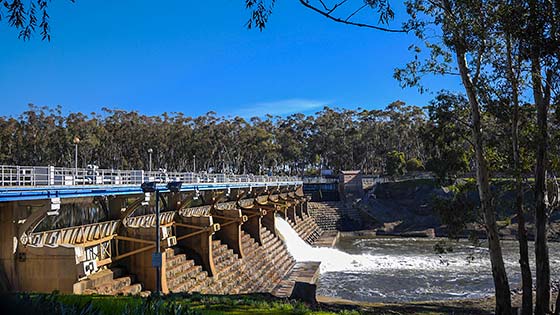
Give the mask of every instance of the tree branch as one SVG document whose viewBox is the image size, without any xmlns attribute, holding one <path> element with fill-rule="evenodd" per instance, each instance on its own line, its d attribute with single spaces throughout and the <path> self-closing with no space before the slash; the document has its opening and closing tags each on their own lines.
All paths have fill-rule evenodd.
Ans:
<svg viewBox="0 0 560 315">
<path fill-rule="evenodd" d="M 477 85 L 478 81 L 480 77 L 481 70 L 482 56 L 485 45 L 483 42 L 482 45 L 479 47 L 478 54 L 476 62 L 476 70 L 473 80 L 474 85 Z"/>
<path fill-rule="evenodd" d="M 325 1 L 320 0 L 319 1 L 322 5 L 324 9 L 328 11 L 329 9 L 328 8 L 324 2 Z"/>
<path fill-rule="evenodd" d="M 346 2 L 347 2 L 347 0 L 343 0 L 343 1 L 334 5 L 333 8 L 328 11 L 329 14 L 336 10 L 337 8 L 341 6 Z"/>
<path fill-rule="evenodd" d="M 332 11 L 323 11 L 319 8 L 314 6 L 309 3 L 309 0 L 299 0 L 301 4 L 307 8 L 312 10 L 321 15 L 336 22 L 361 27 L 374 29 L 383 31 L 387 32 L 400 33 L 407 33 L 407 31 L 402 29 L 393 29 L 382 27 L 377 26 L 369 24 L 349 21 L 336 17 L 331 15 Z"/>
<path fill-rule="evenodd" d="M 369 4 L 367 4 L 367 3 L 365 4 L 356 10 L 345 19 L 345 21 L 349 21 L 349 19 L 360 11 Z"/>
</svg>

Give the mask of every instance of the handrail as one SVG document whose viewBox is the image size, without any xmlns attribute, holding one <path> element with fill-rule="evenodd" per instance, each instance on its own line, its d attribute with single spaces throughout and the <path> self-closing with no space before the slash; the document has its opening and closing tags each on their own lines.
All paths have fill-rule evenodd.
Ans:
<svg viewBox="0 0 560 315">
<path fill-rule="evenodd" d="M 139 185 L 148 181 L 160 183 L 166 183 L 174 181 L 180 181 L 184 183 L 240 183 L 263 182 L 270 183 L 292 181 L 300 181 L 300 178 L 292 176 L 279 176 L 257 175 L 248 174 L 242 175 L 207 173 L 179 172 L 156 171 L 134 170 L 124 170 L 89 168 L 70 168 L 50 166 L 30 166 L 0 165 L 0 187 L 58 186 L 89 185 Z"/>
</svg>

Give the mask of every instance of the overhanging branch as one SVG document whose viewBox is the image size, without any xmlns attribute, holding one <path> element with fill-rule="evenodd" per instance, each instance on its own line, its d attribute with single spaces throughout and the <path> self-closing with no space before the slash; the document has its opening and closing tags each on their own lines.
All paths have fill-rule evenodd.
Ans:
<svg viewBox="0 0 560 315">
<path fill-rule="evenodd" d="M 323 1 L 320 1 L 323 6 L 324 10 L 319 7 L 314 6 L 310 4 L 308 0 L 299 0 L 301 4 L 307 8 L 312 10 L 321 15 L 336 22 L 361 27 L 379 30 L 381 31 L 397 33 L 406 33 L 407 31 L 403 29 L 394 29 L 382 27 L 366 23 L 354 22 L 349 20 L 354 14 L 350 15 L 347 19 L 336 17 L 331 14 L 332 12 L 346 1 L 341 1 L 343 2 L 337 4 L 330 9 L 327 8 Z M 362 9 L 360 8 L 358 11 Z"/>
</svg>

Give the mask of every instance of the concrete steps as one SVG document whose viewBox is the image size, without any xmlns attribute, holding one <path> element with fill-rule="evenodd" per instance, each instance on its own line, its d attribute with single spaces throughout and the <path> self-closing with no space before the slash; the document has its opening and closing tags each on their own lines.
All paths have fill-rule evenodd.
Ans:
<svg viewBox="0 0 560 315">
<path fill-rule="evenodd" d="M 290 270 L 282 279 L 278 284 L 271 292 L 274 296 L 285 298 L 291 298 L 296 282 L 305 283 L 310 285 L 306 294 L 307 299 L 311 294 L 314 298 L 317 283 L 319 276 L 319 272 L 320 262 L 299 262 L 292 265 Z"/>
<path fill-rule="evenodd" d="M 288 220 L 289 223 L 294 229 L 302 239 L 308 243 L 312 244 L 320 238 L 323 233 L 323 229 L 318 226 L 313 217 L 305 216 L 305 218 L 297 224 L 294 223 L 290 220 Z"/>
<path fill-rule="evenodd" d="M 263 246 L 251 246 L 252 252 L 246 258 L 246 277 L 242 283 L 241 293 L 260 292 L 270 292 L 287 272 L 286 265 L 293 262 L 293 258 L 289 254 L 283 242 L 271 233 L 266 228 L 261 229 L 263 240 Z"/>
<path fill-rule="evenodd" d="M 314 219 L 316 223 L 322 230 L 329 231 L 347 231 L 360 230 L 362 227 L 362 221 L 360 211 L 342 202 L 308 202 L 308 208 L 309 212 Z"/>
<path fill-rule="evenodd" d="M 283 241 L 266 229 L 261 229 L 263 243 L 262 247 L 247 233 L 242 231 L 241 240 L 244 251 L 244 258 L 240 258 L 228 246 L 217 239 L 212 241 L 212 249 L 214 262 L 216 269 L 216 275 L 211 277 L 198 265 L 178 248 L 170 248 L 166 250 L 166 278 L 168 287 L 171 292 L 199 292 L 205 294 L 238 294 L 242 293 L 271 292 L 294 266 L 295 261 L 289 254 Z M 307 229 L 311 227 L 311 223 L 306 223 Z M 124 281 L 123 289 L 128 282 Z"/>
<path fill-rule="evenodd" d="M 165 274 L 169 292 L 193 292 L 194 288 L 202 284 L 207 277 L 207 272 L 202 270 L 202 266 L 195 265 L 194 259 L 187 259 L 186 254 L 183 254 L 179 248 L 169 248 L 165 250 L 166 260 L 166 274 Z"/>
<path fill-rule="evenodd" d="M 126 274 L 125 270 L 121 268 L 115 268 L 111 269 L 105 269 L 97 272 L 86 279 L 79 282 L 74 285 L 74 293 L 79 294 L 119 295 L 139 295 L 146 296 L 151 293 L 147 291 L 142 291 L 142 286 L 140 283 L 136 283 L 136 278 L 134 275 Z"/>
</svg>

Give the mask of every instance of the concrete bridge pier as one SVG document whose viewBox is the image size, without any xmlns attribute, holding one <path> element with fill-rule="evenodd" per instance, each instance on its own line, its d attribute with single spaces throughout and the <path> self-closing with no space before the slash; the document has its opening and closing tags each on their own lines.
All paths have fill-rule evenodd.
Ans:
<svg viewBox="0 0 560 315">
<path fill-rule="evenodd" d="M 270 195 L 269 195 L 267 200 L 265 204 L 267 206 L 274 208 L 276 213 L 274 214 L 280 214 L 283 218 L 288 219 L 288 214 L 287 209 L 281 201 L 278 194 L 272 194 Z"/>
<path fill-rule="evenodd" d="M 295 210 L 295 214 L 297 218 L 301 221 L 305 220 L 304 219 L 304 217 L 302 209 L 302 202 L 296 197 L 292 195 L 290 197 L 290 201 L 291 201 Z"/>
<path fill-rule="evenodd" d="M 145 242 L 138 240 L 126 243 L 121 246 L 125 253 L 136 253 L 124 260 L 124 262 L 128 271 L 135 274 L 138 280 L 143 283 L 143 288 L 152 291 L 156 290 L 157 285 L 156 282 L 156 275 L 154 267 L 152 265 L 152 255 L 155 251 L 155 241 L 146 239 Z M 137 238 L 144 234 L 150 235 L 152 240 L 155 233 L 155 228 L 141 228 L 136 231 L 131 231 L 128 233 L 128 237 Z M 162 255 L 162 267 L 166 265 L 165 255 Z M 160 271 L 163 276 L 166 273 L 163 267 Z"/>
<path fill-rule="evenodd" d="M 247 217 L 247 221 L 242 225 L 242 229 L 250 235 L 259 245 L 263 246 L 263 240 L 262 236 L 261 229 L 264 226 L 262 222 L 263 218 L 267 215 L 267 210 L 257 207 L 253 207 L 251 203 L 251 207 L 244 206 L 238 203 L 241 209 L 243 215 Z"/>
<path fill-rule="evenodd" d="M 211 210 L 212 216 L 216 222 L 220 224 L 220 230 L 216 232 L 216 236 L 224 243 L 228 245 L 239 258 L 243 258 L 244 254 L 242 242 L 241 225 L 247 221 L 247 216 L 243 215 L 240 209 L 237 208 L 236 202 L 228 202 L 224 203 L 216 203 Z"/>
<path fill-rule="evenodd" d="M 277 236 L 277 234 L 275 226 L 275 216 L 277 211 L 275 206 L 272 205 L 267 207 L 261 205 L 257 206 L 262 210 L 264 215 L 263 216 L 261 220 L 262 226 L 263 226 L 274 235 Z"/>
<path fill-rule="evenodd" d="M 306 217 L 310 216 L 308 209 L 308 202 L 310 198 L 304 194 L 303 190 L 303 186 L 299 186 L 295 191 L 293 194 L 294 199 L 298 200 L 298 202 L 300 205 L 302 217 L 305 215 Z"/>
<path fill-rule="evenodd" d="M 298 217 L 296 214 L 296 205 L 293 205 L 291 202 L 287 201 L 286 204 L 286 210 L 287 218 L 291 220 L 293 223 L 297 225 L 300 221 L 299 215 Z"/>
<path fill-rule="evenodd" d="M 295 202 L 291 199 L 287 193 L 282 193 L 278 195 L 278 201 L 279 205 L 285 209 L 285 217 L 295 224 L 296 226 L 300 221 L 300 217 L 297 216 L 296 210 L 296 206 Z"/>
<path fill-rule="evenodd" d="M 310 215 L 309 211 L 308 204 L 309 199 L 307 197 L 303 196 L 304 197 L 300 197 L 302 201 L 301 204 L 301 208 L 302 214 L 304 214 L 309 217 Z"/>
<path fill-rule="evenodd" d="M 202 206 L 200 207 L 190 208 L 179 211 L 179 215 L 178 222 L 175 222 L 177 245 L 181 248 L 194 252 L 196 255 L 195 260 L 204 270 L 208 272 L 209 276 L 213 276 L 218 273 L 214 264 L 212 245 L 212 239 L 214 234 L 221 229 L 219 224 L 214 222 L 213 218 L 210 214 L 210 206 Z"/>
<path fill-rule="evenodd" d="M 154 213 L 135 217 L 129 217 L 124 220 L 124 236 L 116 236 L 117 241 L 121 241 L 117 246 L 119 250 L 123 251 L 123 255 L 116 254 L 115 260 L 119 260 L 123 258 L 128 270 L 136 275 L 138 279 L 144 284 L 144 288 L 151 291 L 156 289 L 156 275 L 155 270 L 152 264 L 152 256 L 156 249 L 155 235 L 156 235 L 155 221 L 156 217 Z M 165 248 L 175 245 L 168 241 L 174 239 L 173 226 L 175 211 L 168 211 L 160 213 L 160 223 L 161 251 L 164 252 Z M 165 276 L 166 257 L 162 254 L 162 265 L 160 269 L 161 279 L 165 284 Z"/>
</svg>

